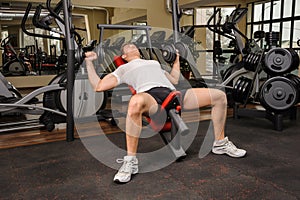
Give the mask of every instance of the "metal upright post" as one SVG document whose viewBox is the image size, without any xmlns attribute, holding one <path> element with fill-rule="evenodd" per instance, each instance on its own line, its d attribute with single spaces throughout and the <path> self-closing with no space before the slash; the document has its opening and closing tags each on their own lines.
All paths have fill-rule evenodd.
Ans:
<svg viewBox="0 0 300 200">
<path fill-rule="evenodd" d="M 65 26 L 66 37 L 67 53 L 67 116 L 66 120 L 67 124 L 66 131 L 66 140 L 69 141 L 73 141 L 74 139 L 74 129 L 73 108 L 73 93 L 75 70 L 74 71 L 75 61 L 75 44 L 74 35 L 71 30 L 72 26 L 71 2 L 70 0 L 69 0 L 63 0 L 63 7 Z"/>
<path fill-rule="evenodd" d="M 172 0 L 172 15 L 173 29 L 174 33 L 173 35 L 174 39 L 174 43 L 178 42 L 179 39 L 177 38 L 180 36 L 178 36 L 180 24 L 179 26 L 179 9 L 178 0 Z"/>
</svg>

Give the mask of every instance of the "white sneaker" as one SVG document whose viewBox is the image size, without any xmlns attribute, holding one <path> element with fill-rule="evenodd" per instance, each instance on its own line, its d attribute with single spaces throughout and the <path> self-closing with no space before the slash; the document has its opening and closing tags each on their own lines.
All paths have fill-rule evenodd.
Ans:
<svg viewBox="0 0 300 200">
<path fill-rule="evenodd" d="M 125 156 L 124 159 L 117 159 L 118 164 L 119 163 L 123 163 L 123 164 L 117 173 L 114 178 L 114 182 L 121 183 L 126 183 L 130 181 L 131 179 L 131 175 L 133 174 L 137 174 L 138 172 L 138 161 L 136 157 L 134 156 Z"/>
<path fill-rule="evenodd" d="M 226 154 L 232 157 L 239 158 L 237 157 L 242 157 L 246 155 L 246 151 L 242 149 L 238 149 L 232 142 L 228 140 L 228 137 L 225 137 L 223 140 L 215 141 L 212 150 L 212 152 L 216 154 Z"/>
<path fill-rule="evenodd" d="M 29 74 L 30 75 L 36 76 L 38 74 L 36 72 L 32 71 L 30 71 Z"/>
</svg>

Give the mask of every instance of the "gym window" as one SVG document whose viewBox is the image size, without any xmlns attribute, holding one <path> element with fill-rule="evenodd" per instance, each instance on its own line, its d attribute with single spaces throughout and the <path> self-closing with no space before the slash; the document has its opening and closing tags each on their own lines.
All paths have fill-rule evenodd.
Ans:
<svg viewBox="0 0 300 200">
<path fill-rule="evenodd" d="M 258 30 L 262 30 L 266 32 L 277 31 L 275 32 L 280 32 L 280 38 L 279 45 L 283 48 L 293 48 L 300 51 L 300 46 L 297 45 L 297 42 L 300 38 L 300 0 L 270 0 L 272 1 L 255 2 L 247 4 L 248 11 L 247 20 L 247 36 L 252 39 L 253 33 Z M 262 42 L 261 46 L 265 45 Z"/>
<path fill-rule="evenodd" d="M 194 40 L 198 44 L 196 50 L 199 54 L 199 57 L 197 61 L 197 65 L 201 74 L 205 76 L 217 75 L 217 67 L 215 66 L 216 60 L 214 52 L 214 41 L 216 40 L 220 41 L 222 50 L 223 48 L 223 54 L 224 58 L 226 57 L 230 57 L 233 51 L 233 47 L 229 47 L 230 39 L 223 36 L 215 33 L 211 31 L 207 28 L 207 23 L 210 18 L 218 8 L 221 8 L 221 16 L 222 16 L 220 24 L 224 24 L 227 15 L 230 15 L 232 11 L 237 8 L 234 6 L 223 6 L 221 7 L 203 7 L 195 8 L 194 25 L 195 29 L 195 33 Z M 211 25 L 215 25 L 219 22 L 213 21 L 212 20 Z M 228 62 L 225 59 L 224 62 Z"/>
<path fill-rule="evenodd" d="M 1 41 L 6 38 L 8 37 L 8 31 L 2 31 L 1 34 Z"/>
</svg>

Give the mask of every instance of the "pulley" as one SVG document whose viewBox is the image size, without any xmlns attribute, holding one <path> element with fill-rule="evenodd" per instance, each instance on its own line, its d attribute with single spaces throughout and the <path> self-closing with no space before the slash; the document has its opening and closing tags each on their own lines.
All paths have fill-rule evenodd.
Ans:
<svg viewBox="0 0 300 200">
<path fill-rule="evenodd" d="M 263 84 L 260 90 L 259 98 L 262 106 L 268 110 L 275 112 L 279 112 L 287 110 L 293 106 L 298 102 L 298 99 L 299 93 L 296 88 L 292 81 L 285 77 L 280 76 L 276 76 L 269 79 Z"/>
</svg>

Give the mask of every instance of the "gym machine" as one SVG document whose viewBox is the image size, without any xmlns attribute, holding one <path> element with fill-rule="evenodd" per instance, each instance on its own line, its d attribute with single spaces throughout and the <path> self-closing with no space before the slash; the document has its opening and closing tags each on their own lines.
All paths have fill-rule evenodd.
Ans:
<svg viewBox="0 0 300 200">
<path fill-rule="evenodd" d="M 263 117 L 273 122 L 275 130 L 281 131 L 283 128 L 283 121 L 284 117 L 288 116 L 290 120 L 295 120 L 297 117 L 297 108 L 296 104 L 300 102 L 300 97 L 299 99 L 300 92 L 299 88 L 300 78 L 290 72 L 298 68 L 299 64 L 299 57 L 293 48 L 287 49 L 279 47 L 278 43 L 280 38 L 280 32 L 269 32 L 265 34 L 266 45 L 265 52 L 263 56 L 262 64 L 262 68 L 267 74 L 267 80 L 262 82 L 257 98 L 261 105 L 265 108 L 265 112 L 259 111 L 253 112 L 248 109 L 243 111 L 238 108 L 238 106 L 235 107 L 235 117 L 242 116 L 250 112 L 255 117 Z M 248 62 L 253 62 L 254 58 L 250 57 Z"/>
<path fill-rule="evenodd" d="M 12 46 L 10 42 L 12 38 L 10 35 L 1 41 L 1 47 L 3 48 L 4 52 L 2 56 L 3 62 L 2 70 L 5 75 L 5 76 L 14 75 L 26 75 L 26 71 L 28 71 L 24 60 L 25 59 L 20 56 L 20 52 L 19 55 L 13 46 Z"/>
<path fill-rule="evenodd" d="M 172 91 L 165 99 L 162 103 L 160 108 L 158 112 L 152 118 L 145 116 L 146 120 L 154 131 L 159 133 L 161 137 L 164 142 L 168 146 L 175 156 L 176 160 L 178 161 L 186 157 L 186 153 L 182 146 L 181 141 L 181 136 L 185 136 L 189 133 L 189 129 L 180 116 L 181 116 L 181 108 L 180 104 L 181 94 L 179 91 Z M 120 56 L 116 56 L 114 60 L 115 64 L 119 67 L 126 62 Z M 132 94 L 132 95 L 136 95 L 136 91 L 130 86 L 128 86 Z M 167 115 L 166 119 L 162 121 L 161 116 L 164 116 L 165 112 Z M 129 29 L 135 27 L 126 27 Z M 145 35 L 149 35 L 148 33 Z"/>
<path fill-rule="evenodd" d="M 74 52 L 69 50 L 67 73 L 60 74 L 51 81 L 48 86 L 42 87 L 34 91 L 23 97 L 20 94 L 0 73 L 0 81 L 1 98 L 0 109 L 0 114 L 3 115 L 19 113 L 24 114 L 29 114 L 40 115 L 39 120 L 35 121 L 35 126 L 27 125 L 33 121 L 28 121 L 13 123 L 7 123 L 1 124 L 1 132 L 16 130 L 22 130 L 27 128 L 40 127 L 45 127 L 49 131 L 54 130 L 54 123 L 67 123 L 67 130 L 66 137 L 67 141 L 72 141 L 74 138 L 74 124 L 73 117 L 88 118 L 93 115 L 97 116 L 99 120 L 106 120 L 113 123 L 111 116 L 106 116 L 100 111 L 105 107 L 106 99 L 106 93 L 103 92 L 95 93 L 88 82 L 87 75 L 83 69 L 79 69 L 79 67 L 83 61 L 85 52 L 93 49 L 95 45 L 95 41 L 92 41 L 84 47 L 79 43 L 75 52 L 75 48 L 74 37 L 73 40 L 68 42 L 74 43 Z M 68 40 L 69 38 L 67 32 L 71 32 L 69 27 L 65 23 L 61 23 L 62 37 L 55 37 L 47 35 L 42 35 L 30 33 L 26 30 L 25 24 L 32 6 L 29 2 L 22 23 L 22 30 L 32 36 L 53 39 Z M 43 102 L 36 101 L 36 96 L 41 94 L 43 94 Z M 58 16 L 54 17 L 59 21 L 64 21 Z M 60 1 L 56 7 L 61 7 L 62 3 Z M 75 71 L 78 72 L 75 81 Z M 49 7 L 50 14 L 53 10 Z M 37 106 L 42 103 L 44 106 Z M 50 1 L 46 4 L 50 5 Z M 69 14 L 67 8 L 67 16 Z M 73 57 L 72 61 L 69 57 Z M 55 16 L 51 14 L 52 18 Z M 82 41 L 80 39 L 76 41 Z"/>
<path fill-rule="evenodd" d="M 299 66 L 299 57 L 293 49 L 286 49 L 278 47 L 279 36 L 279 32 L 272 32 L 266 33 L 262 31 L 258 31 L 254 33 L 255 40 L 250 40 L 238 30 L 233 19 L 240 19 L 239 13 L 245 14 L 247 9 L 238 7 L 227 19 L 224 25 L 219 29 L 215 28 L 211 30 L 221 35 L 226 36 L 233 33 L 235 41 L 241 41 L 241 37 L 245 38 L 246 42 L 245 46 L 237 42 L 240 52 L 242 56 L 242 60 L 236 64 L 229 67 L 223 75 L 223 82 L 217 86 L 226 88 L 226 92 L 228 97 L 233 99 L 234 117 L 237 118 L 242 116 L 251 117 L 262 117 L 272 121 L 276 130 L 282 130 L 283 116 L 288 115 L 292 120 L 296 119 L 297 108 L 295 106 L 299 101 L 299 77 L 290 73 Z M 246 108 L 246 104 L 250 103 L 259 104 L 263 106 L 266 110 L 259 110 Z M 265 39 L 267 46 L 261 49 L 256 42 Z M 217 15 L 215 14 L 209 21 Z M 266 76 L 261 73 L 266 72 Z"/>
<path fill-rule="evenodd" d="M 196 60 L 199 56 L 199 54 L 193 51 L 194 46 L 194 42 L 191 37 L 194 33 L 194 26 L 187 27 L 184 30 L 184 26 L 180 31 L 180 19 L 184 13 L 183 9 L 180 8 L 178 4 L 178 0 L 167 0 L 167 5 L 169 11 L 172 15 L 173 33 L 166 41 L 162 46 L 162 57 L 166 63 L 171 64 L 175 61 L 176 57 L 176 50 L 178 50 L 180 55 L 181 72 L 183 76 L 180 77 L 180 82 L 185 82 L 185 77 L 189 82 L 190 86 L 195 87 L 207 87 L 207 84 L 211 82 L 211 80 L 203 78 L 197 68 Z M 184 69 L 188 69 L 189 74 L 186 74 Z M 190 79 L 190 71 L 193 78 Z"/>
<path fill-rule="evenodd" d="M 291 120 L 295 120 L 297 116 L 297 108 L 296 104 L 299 103 L 299 88 L 300 78 L 290 72 L 298 68 L 299 64 L 299 57 L 293 49 L 286 49 L 278 46 L 279 36 L 279 32 L 269 32 L 265 34 L 265 38 L 267 46 L 260 55 L 254 53 L 250 53 L 243 58 L 244 68 L 248 70 L 253 71 L 255 67 L 255 75 L 256 79 L 259 79 L 259 72 L 264 71 L 267 75 L 267 77 L 256 82 L 257 87 L 256 87 L 255 92 L 251 90 L 255 81 L 244 77 L 239 77 L 233 88 L 233 97 L 237 103 L 234 106 L 234 117 L 237 118 L 242 116 L 251 117 L 260 117 L 265 118 L 273 122 L 274 129 L 280 131 L 283 129 L 283 120 L 287 115 Z M 250 102 L 257 103 L 258 102 L 265 110 L 259 110 L 246 108 L 246 104 Z M 243 103 L 244 104 L 243 108 L 240 108 L 239 103 Z"/>
</svg>

